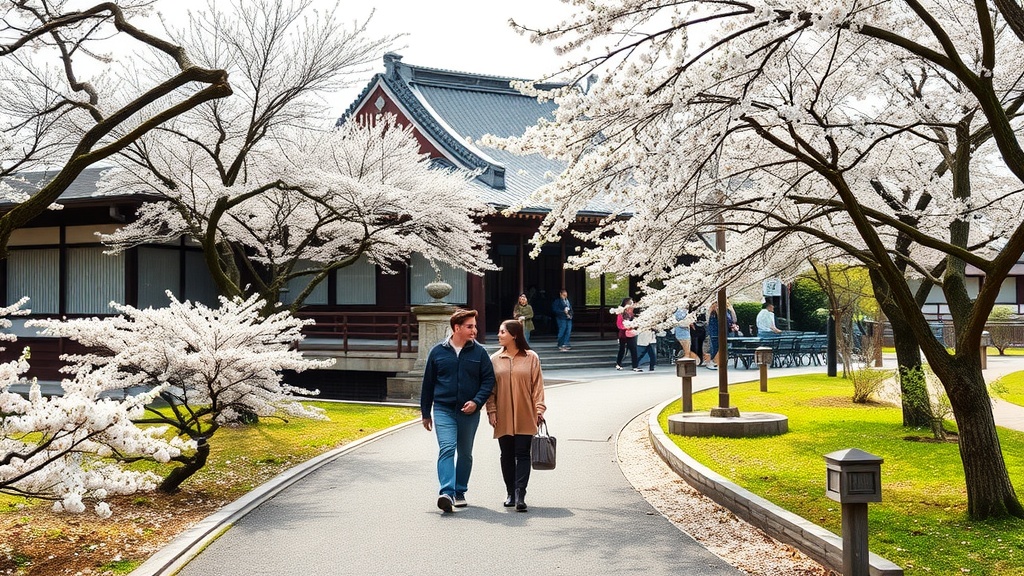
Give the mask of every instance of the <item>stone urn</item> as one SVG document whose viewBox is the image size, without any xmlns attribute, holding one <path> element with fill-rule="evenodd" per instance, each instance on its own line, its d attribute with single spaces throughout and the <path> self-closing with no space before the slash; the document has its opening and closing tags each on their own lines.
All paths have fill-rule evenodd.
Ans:
<svg viewBox="0 0 1024 576">
<path fill-rule="evenodd" d="M 435 280 L 425 285 L 425 289 L 428 295 L 432 297 L 434 303 L 443 303 L 445 297 L 452 291 L 452 286 L 441 279 L 440 275 L 438 275 Z"/>
</svg>

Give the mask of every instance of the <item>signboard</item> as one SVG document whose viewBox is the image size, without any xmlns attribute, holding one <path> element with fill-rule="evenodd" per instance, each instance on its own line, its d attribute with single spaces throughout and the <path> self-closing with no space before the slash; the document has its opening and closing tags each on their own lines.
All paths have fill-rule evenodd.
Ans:
<svg viewBox="0 0 1024 576">
<path fill-rule="evenodd" d="M 763 296 L 769 296 L 778 297 L 782 296 L 782 281 L 778 278 L 771 278 L 764 280 L 762 292 Z"/>
</svg>

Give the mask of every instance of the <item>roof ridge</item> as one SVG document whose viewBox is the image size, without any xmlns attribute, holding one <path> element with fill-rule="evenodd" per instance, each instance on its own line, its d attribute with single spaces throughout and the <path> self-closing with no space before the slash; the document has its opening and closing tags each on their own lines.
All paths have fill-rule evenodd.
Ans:
<svg viewBox="0 0 1024 576">
<path fill-rule="evenodd" d="M 474 89 L 483 91 L 507 93 L 526 97 L 518 90 L 511 86 L 511 82 L 535 82 L 543 89 L 552 89 L 566 86 L 566 83 L 552 82 L 540 82 L 536 79 L 523 78 L 461 71 L 409 64 L 401 62 L 402 56 L 396 53 L 390 52 L 384 55 L 385 66 L 388 74 L 393 70 L 397 73 L 401 73 L 410 84 L 419 84 L 466 89 Z"/>
</svg>

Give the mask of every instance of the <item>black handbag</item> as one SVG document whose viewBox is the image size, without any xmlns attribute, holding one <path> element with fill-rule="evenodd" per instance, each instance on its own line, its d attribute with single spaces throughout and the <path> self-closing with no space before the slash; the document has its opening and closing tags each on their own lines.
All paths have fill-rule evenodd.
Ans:
<svg viewBox="0 0 1024 576">
<path fill-rule="evenodd" d="M 531 465 L 534 470 L 550 470 L 556 468 L 556 438 L 548 434 L 546 421 L 542 421 L 538 427 L 538 433 L 533 436 L 531 446 Z"/>
</svg>

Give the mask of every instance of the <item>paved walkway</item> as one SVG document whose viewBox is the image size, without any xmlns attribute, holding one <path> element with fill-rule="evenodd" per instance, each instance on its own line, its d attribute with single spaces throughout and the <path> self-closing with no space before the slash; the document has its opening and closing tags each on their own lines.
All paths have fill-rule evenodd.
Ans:
<svg viewBox="0 0 1024 576">
<path fill-rule="evenodd" d="M 467 498 L 471 506 L 443 516 L 436 507 L 435 438 L 416 423 L 344 452 L 279 492 L 254 496 L 249 513 L 235 511 L 234 524 L 177 573 L 183 576 L 393 574 L 441 575 L 520 574 L 628 574 L 712 576 L 741 574 L 680 531 L 657 512 L 630 485 L 619 470 L 614 447 L 616 434 L 630 419 L 679 392 L 680 382 L 670 366 L 657 371 L 634 374 L 604 368 L 547 373 L 552 382 L 547 392 L 549 426 L 559 442 L 559 462 L 556 471 L 533 471 L 528 498 L 529 513 L 518 513 L 502 507 L 504 492 L 498 465 L 498 448 L 484 419 L 477 439 L 474 470 Z M 197 533 L 182 536 L 132 575 L 171 574 L 176 565 L 171 559 L 198 541 Z M 990 359 L 988 376 L 1024 369 L 1024 357 L 1017 360 Z M 700 368 L 694 389 L 717 387 L 717 373 Z M 756 379 L 755 370 L 730 370 L 731 382 Z M 772 370 L 773 376 L 823 370 L 819 367 Z M 1018 418 L 1024 430 L 1024 408 L 996 418 Z M 208 532 L 217 533 L 218 520 L 211 517 Z M 226 510 L 220 524 L 229 523 Z"/>
</svg>

